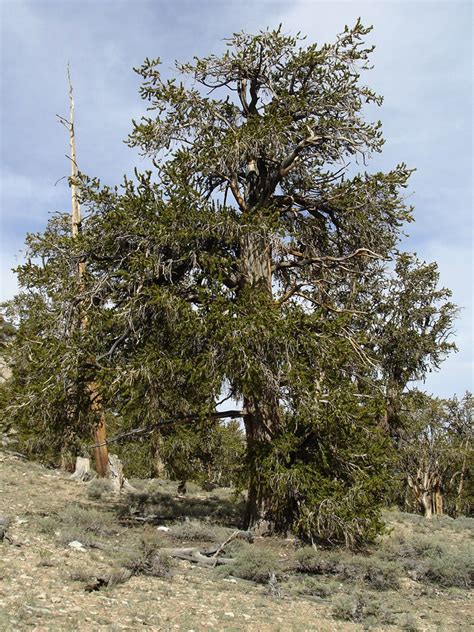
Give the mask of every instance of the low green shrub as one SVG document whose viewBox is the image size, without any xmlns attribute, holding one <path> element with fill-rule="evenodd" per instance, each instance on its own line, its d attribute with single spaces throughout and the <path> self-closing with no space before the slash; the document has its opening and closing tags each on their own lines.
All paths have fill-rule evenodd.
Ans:
<svg viewBox="0 0 474 632">
<path fill-rule="evenodd" d="M 336 581 L 329 579 L 317 579 L 313 577 L 304 576 L 296 583 L 292 585 L 292 591 L 300 595 L 307 596 L 318 597 L 322 599 L 330 598 L 333 595 L 338 593 L 339 585 Z"/>
<path fill-rule="evenodd" d="M 151 529 L 144 531 L 139 539 L 135 542 L 130 543 L 130 548 L 118 555 L 116 562 L 118 566 L 129 570 L 134 575 L 146 575 L 158 577 L 171 577 L 173 563 L 171 557 L 160 550 L 163 542 L 162 535 Z"/>
<path fill-rule="evenodd" d="M 95 500 L 99 500 L 111 493 L 112 489 L 111 481 L 107 479 L 101 478 L 95 478 L 88 484 L 87 489 L 87 496 L 91 499 Z"/>
<path fill-rule="evenodd" d="M 418 632 L 419 628 L 415 617 L 408 613 L 403 616 L 399 622 L 399 625 L 401 629 L 407 632 Z"/>
<path fill-rule="evenodd" d="M 428 557 L 422 560 L 421 564 L 413 569 L 416 574 L 416 579 L 420 581 L 428 581 L 443 587 L 456 587 L 470 589 L 474 584 L 474 556 L 471 550 L 466 549 L 455 552 L 446 552 L 442 555 L 438 557 Z"/>
<path fill-rule="evenodd" d="M 452 587 L 469 588 L 473 585 L 474 575 L 474 557 L 471 546 L 459 543 L 455 551 L 450 548 L 436 536 L 419 535 L 405 536 L 393 538 L 386 542 L 377 553 L 377 556 L 385 560 L 397 562 L 414 580 L 433 583 L 443 587 Z"/>
<path fill-rule="evenodd" d="M 296 570 L 303 573 L 320 574 L 330 574 L 338 576 L 341 580 L 364 581 L 376 590 L 398 589 L 401 569 L 396 563 L 383 560 L 373 556 L 352 555 L 345 551 L 321 552 L 309 547 L 305 547 L 296 552 Z"/>
<path fill-rule="evenodd" d="M 296 553 L 295 557 L 296 567 L 297 571 L 305 573 L 320 573 L 324 572 L 324 565 L 320 553 L 312 547 L 307 546 L 299 549 Z"/>
<path fill-rule="evenodd" d="M 363 622 L 368 625 L 390 625 L 396 623 L 396 617 L 394 612 L 385 605 L 376 600 L 371 596 L 364 593 L 357 593 L 353 595 L 341 595 L 334 600 L 333 609 L 333 614 L 334 618 L 354 622 Z"/>
<path fill-rule="evenodd" d="M 233 533 L 233 529 L 222 527 L 208 523 L 194 520 L 195 521 L 187 521 L 173 525 L 170 532 L 174 539 L 186 541 L 194 541 L 222 543 Z"/>
<path fill-rule="evenodd" d="M 264 549 L 259 549 L 247 544 L 239 547 L 235 554 L 233 563 L 219 568 L 219 572 L 224 575 L 230 575 L 259 583 L 268 583 L 273 576 L 277 579 L 281 577 L 281 570 L 277 556 L 271 551 Z"/>
</svg>

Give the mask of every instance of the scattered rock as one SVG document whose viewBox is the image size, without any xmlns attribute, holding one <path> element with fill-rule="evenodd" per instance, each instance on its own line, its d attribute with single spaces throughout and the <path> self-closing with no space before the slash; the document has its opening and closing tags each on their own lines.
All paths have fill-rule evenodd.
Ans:
<svg viewBox="0 0 474 632">
<path fill-rule="evenodd" d="M 13 543 L 12 542 L 11 538 L 7 535 L 7 531 L 10 525 L 10 518 L 6 516 L 0 516 L 0 542 L 1 542 L 6 539 L 9 543 Z"/>
<path fill-rule="evenodd" d="M 68 545 L 71 548 L 75 550 L 83 551 L 87 551 L 86 550 L 83 544 L 80 542 L 76 540 L 69 542 Z"/>
</svg>

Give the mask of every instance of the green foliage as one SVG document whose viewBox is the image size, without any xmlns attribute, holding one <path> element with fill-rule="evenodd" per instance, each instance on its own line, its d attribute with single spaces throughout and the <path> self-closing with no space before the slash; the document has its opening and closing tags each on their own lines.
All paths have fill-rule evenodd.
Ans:
<svg viewBox="0 0 474 632">
<path fill-rule="evenodd" d="M 245 446 L 243 434 L 238 423 L 232 421 L 228 424 L 216 423 L 209 423 L 199 426 L 181 426 L 163 434 L 159 449 L 160 457 L 163 461 L 170 477 L 175 480 L 189 480 L 198 482 L 202 484 L 212 483 L 220 487 L 227 486 L 239 486 L 243 475 L 242 466 L 245 456 Z"/>
<path fill-rule="evenodd" d="M 281 574 L 281 569 L 278 558 L 272 550 L 264 549 L 256 549 L 249 545 L 245 546 L 240 546 L 235 554 L 234 560 L 232 564 L 228 566 L 224 566 L 219 570 L 221 574 L 230 575 L 259 583 L 265 584 L 269 582 L 272 576 L 279 577 Z"/>
<path fill-rule="evenodd" d="M 333 608 L 333 616 L 337 619 L 358 622 L 363 622 L 369 625 L 384 624 L 395 624 L 397 619 L 394 612 L 390 609 L 382 602 L 373 598 L 373 596 L 364 593 L 360 593 L 350 596 L 346 595 L 338 597 L 335 601 Z"/>
<path fill-rule="evenodd" d="M 382 590 L 397 589 L 399 585 L 399 579 L 402 572 L 402 567 L 393 562 L 384 561 L 374 556 L 351 555 L 344 552 L 334 552 L 330 553 L 316 550 L 311 547 L 304 547 L 296 553 L 296 568 L 299 572 L 315 574 L 325 574 L 334 575 L 343 580 L 362 581 L 375 590 Z"/>
<path fill-rule="evenodd" d="M 427 373 L 437 369 L 450 352 L 457 351 L 456 345 L 449 340 L 458 308 L 449 300 L 452 294 L 450 290 L 445 288 L 438 288 L 439 274 L 436 263 L 429 264 L 418 261 L 415 256 L 407 253 L 397 254 L 394 273 L 381 283 L 378 292 L 374 293 L 372 308 L 378 313 L 374 324 L 373 343 L 384 382 L 386 397 L 386 426 L 393 437 L 398 439 L 403 428 L 403 392 L 410 382 L 423 379 Z"/>
<path fill-rule="evenodd" d="M 377 407 L 362 406 L 353 396 L 351 384 L 318 385 L 331 395 L 329 400 L 318 405 L 316 393 L 313 406 L 287 418 L 287 425 L 263 460 L 265 476 L 272 487 L 272 508 L 274 521 L 283 528 L 291 528 L 305 540 L 319 540 L 356 547 L 364 542 L 373 541 L 382 528 L 378 505 L 386 487 L 387 462 L 392 448 L 378 426 Z"/>
<path fill-rule="evenodd" d="M 151 530 L 143 533 L 141 538 L 126 551 L 119 560 L 121 566 L 130 571 L 134 575 L 144 575 L 169 578 L 171 576 L 173 561 L 165 552 L 160 551 L 162 544 L 161 537 Z"/>
<path fill-rule="evenodd" d="M 401 536 L 385 545 L 378 554 L 383 558 L 393 561 L 397 561 L 412 578 L 418 581 L 436 584 L 443 587 L 451 587 L 468 588 L 472 587 L 474 576 L 472 569 L 474 568 L 474 557 L 469 543 L 459 545 L 454 549 L 444 544 L 443 540 L 432 535 L 425 535 L 419 536 L 415 535 L 411 537 Z"/>
<path fill-rule="evenodd" d="M 382 368 L 388 381 L 393 381 L 402 391 L 408 382 L 422 379 L 429 370 L 438 368 L 445 357 L 457 347 L 448 340 L 457 310 L 456 306 L 448 300 L 452 294 L 447 288 L 438 288 L 439 274 L 436 263 L 427 264 L 419 262 L 414 255 L 403 253 L 397 257 L 394 275 L 388 278 L 378 309 L 380 320 L 379 350 Z"/>
<path fill-rule="evenodd" d="M 91 499 L 95 500 L 99 500 L 108 495 L 112 492 L 112 487 L 111 482 L 107 479 L 102 479 L 94 479 L 88 484 L 87 489 L 87 496 Z"/>
<path fill-rule="evenodd" d="M 393 448 L 380 427 L 387 401 L 396 403 L 408 380 L 422 377 L 430 366 L 436 367 L 452 346 L 445 340 L 455 311 L 445 290 L 437 290 L 436 266 L 420 266 L 407 255 L 399 256 L 394 281 L 387 263 L 396 256 L 401 227 L 413 218 L 404 193 L 411 171 L 402 163 L 387 173 L 348 173 L 349 161 L 365 160 L 383 147 L 380 122 L 368 122 L 362 117 L 366 103 L 381 104 L 381 98 L 361 82 L 361 74 L 370 68 L 370 52 L 363 40 L 370 30 L 359 22 L 339 35 L 334 43 L 318 46 L 276 30 L 231 36 L 226 53 L 175 65 L 177 77 L 162 79 L 158 60 L 146 60 L 138 70 L 148 115 L 135 123 L 128 142 L 152 159 L 154 169 L 125 179 L 121 189 L 102 186 L 99 180 L 81 174 L 78 184 L 84 212 L 80 235 L 72 239 L 68 215 L 53 216 L 44 233 L 27 236 L 28 261 L 17 269 L 21 292 L 8 306 L 7 315 L 18 328 L 10 354 L 13 373 L 2 414 L 16 424 L 30 453 L 57 464 L 60 450 L 81 453 L 94 422 L 88 385 L 96 383 L 113 428 L 124 431 L 139 427 L 157 429 L 158 456 L 172 477 L 248 487 L 247 525 L 266 517 L 277 531 L 291 530 L 306 539 L 360 546 L 382 531 L 380 507 L 391 470 Z M 211 416 L 222 393 L 242 404 L 246 441 L 245 455 L 238 425 L 217 425 Z M 150 472 L 154 457 L 145 442 L 132 453 L 120 452 L 132 474 Z M 78 279 L 77 263 L 84 263 L 85 273 Z M 421 306 L 420 290 L 430 288 Z M 164 510 L 180 512 L 179 502 Z"/>
<path fill-rule="evenodd" d="M 433 513 L 436 513 L 434 494 L 442 495 L 444 512 L 454 516 L 469 512 L 472 508 L 473 494 L 472 469 L 473 460 L 472 441 L 473 415 L 473 398 L 469 392 L 461 399 L 441 400 L 413 390 L 402 398 L 404 408 L 401 418 L 403 431 L 399 440 L 396 469 L 398 487 L 390 497 L 401 506 L 416 511 L 427 512 L 422 502 L 424 496 L 429 498 L 424 503 L 433 506 Z"/>
<path fill-rule="evenodd" d="M 172 534 L 173 538 L 187 542 L 192 541 L 223 543 L 234 531 L 214 524 L 200 522 L 196 520 L 188 520 L 182 523 L 172 526 Z"/>
</svg>

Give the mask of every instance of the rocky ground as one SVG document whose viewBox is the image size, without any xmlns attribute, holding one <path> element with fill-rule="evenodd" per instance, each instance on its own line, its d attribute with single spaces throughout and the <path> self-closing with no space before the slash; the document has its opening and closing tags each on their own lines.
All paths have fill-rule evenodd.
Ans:
<svg viewBox="0 0 474 632">
<path fill-rule="evenodd" d="M 0 542 L 0 630 L 158 630 L 207 630 L 292 631 L 315 630 L 321 631 L 378 629 L 383 630 L 468 630 L 472 624 L 472 602 L 466 589 L 440 589 L 404 579 L 398 590 L 383 593 L 382 600 L 391 600 L 394 616 L 386 622 L 378 618 L 358 622 L 356 614 L 336 619 L 332 595 L 307 594 L 289 589 L 292 581 L 258 583 L 222 574 L 216 569 L 201 568 L 184 561 L 175 561 L 170 572 L 161 577 L 136 574 L 127 581 L 96 590 L 90 578 L 103 576 L 115 566 L 114 554 L 130 542 L 136 542 L 141 530 L 148 535 L 158 527 L 145 524 L 128 528 L 123 522 L 113 525 L 117 501 L 109 497 L 91 498 L 86 485 L 71 480 L 68 474 L 44 468 L 6 453 L 0 453 L 0 516 L 10 516 L 11 524 L 7 532 L 10 539 Z M 81 536 L 80 524 L 69 524 L 70 532 L 64 532 L 62 518 L 78 508 L 85 515 L 96 516 L 95 533 L 99 533 L 97 517 L 103 514 L 107 519 L 101 527 L 101 537 L 94 541 Z M 283 552 L 294 543 L 271 544 Z M 343 595 L 348 598 L 357 587 L 352 586 Z M 82 543 L 77 549 L 69 545 L 75 540 Z M 337 592 L 339 584 L 334 581 L 331 585 Z"/>
</svg>

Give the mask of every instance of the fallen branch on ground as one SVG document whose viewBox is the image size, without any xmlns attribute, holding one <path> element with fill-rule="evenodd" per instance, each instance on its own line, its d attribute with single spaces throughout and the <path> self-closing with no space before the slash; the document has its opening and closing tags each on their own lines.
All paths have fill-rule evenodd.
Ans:
<svg viewBox="0 0 474 632">
<path fill-rule="evenodd" d="M 210 567 L 214 567 L 218 565 L 230 564 L 234 562 L 234 558 L 210 557 L 193 547 L 187 548 L 166 549 L 168 548 L 160 549 L 160 553 L 176 558 L 195 563 L 201 566 Z"/>
</svg>

